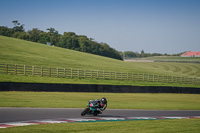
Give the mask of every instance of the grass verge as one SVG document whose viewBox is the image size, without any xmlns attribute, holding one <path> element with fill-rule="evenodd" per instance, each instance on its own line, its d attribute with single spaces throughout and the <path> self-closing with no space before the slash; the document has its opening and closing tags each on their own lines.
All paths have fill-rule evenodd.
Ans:
<svg viewBox="0 0 200 133">
<path fill-rule="evenodd" d="M 96 99 L 100 98 L 105 97 L 108 99 L 108 108 L 113 109 L 148 109 L 171 110 L 200 110 L 200 98 L 199 94 L 155 94 L 133 93 L 86 93 L 52 92 L 0 92 L 0 106 L 3 107 L 41 107 L 48 108 L 46 107 L 55 108 L 85 108 L 87 103 L 90 99 Z"/>
<path fill-rule="evenodd" d="M 198 119 L 183 119 L 179 120 L 154 120 L 134 121 L 113 122 L 83 123 L 74 123 L 56 124 L 36 125 L 31 126 L 17 127 L 10 128 L 4 129 L 0 129 L 1 133 L 9 133 L 13 132 L 18 133 L 34 133 L 38 132 L 53 133 L 70 133 L 74 132 L 79 133 L 91 133 L 95 132 L 100 133 L 98 132 L 111 133 L 119 133 L 124 132 L 129 133 L 127 132 L 136 133 L 169 133 L 173 132 L 175 133 L 179 132 L 184 133 L 199 133 L 200 129 L 200 120 Z"/>
</svg>

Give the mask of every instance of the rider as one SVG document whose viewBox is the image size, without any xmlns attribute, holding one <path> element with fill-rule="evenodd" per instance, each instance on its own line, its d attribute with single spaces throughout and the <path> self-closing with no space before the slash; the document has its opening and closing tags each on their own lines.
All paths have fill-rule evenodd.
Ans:
<svg viewBox="0 0 200 133">
<path fill-rule="evenodd" d="M 98 109 L 96 110 L 101 112 L 105 110 L 107 106 L 107 101 L 105 97 L 102 98 L 97 100 L 96 100 L 99 104 L 99 108 L 96 108 Z"/>
</svg>

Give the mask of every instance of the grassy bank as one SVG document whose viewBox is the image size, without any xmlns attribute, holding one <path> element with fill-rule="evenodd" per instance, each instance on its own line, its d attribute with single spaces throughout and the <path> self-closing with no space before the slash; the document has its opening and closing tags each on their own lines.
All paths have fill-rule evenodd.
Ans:
<svg viewBox="0 0 200 133">
<path fill-rule="evenodd" d="M 0 106 L 3 107 L 40 107 L 63 108 L 85 108 L 89 100 L 94 99 L 105 97 L 108 99 L 108 108 L 111 109 L 149 109 L 170 110 L 200 110 L 200 105 L 199 107 L 200 99 L 200 98 L 198 94 L 148 94 L 120 93 L 72 93 L 50 92 L 0 92 Z"/>
<path fill-rule="evenodd" d="M 0 129 L 0 133 L 9 133 L 13 132 L 18 133 L 34 133 L 38 132 L 53 133 L 63 133 L 65 132 L 70 133 L 74 132 L 79 133 L 91 133 L 95 132 L 100 133 L 98 132 L 111 133 L 119 133 L 123 132 L 140 133 L 159 133 L 157 132 L 164 133 L 169 133 L 173 132 L 175 133 L 179 132 L 184 133 L 199 133 L 200 129 L 200 120 L 198 119 L 183 119 L 179 120 L 150 120 L 140 121 L 110 122 L 89 123 L 75 123 L 57 124 L 37 125 L 31 126 L 17 127 L 4 129 Z"/>
<path fill-rule="evenodd" d="M 148 62 L 126 62 L 105 57 L 81 52 L 62 48 L 49 46 L 42 44 L 11 38 L 0 36 L 0 62 L 4 64 L 13 64 L 27 65 L 39 67 L 42 66 L 42 67 L 69 68 L 87 70 L 96 70 L 112 72 L 119 72 L 142 73 L 162 75 L 169 76 L 192 77 L 200 77 L 200 69 L 199 64 L 190 63 L 190 64 L 186 63 L 182 63 Z"/>
</svg>

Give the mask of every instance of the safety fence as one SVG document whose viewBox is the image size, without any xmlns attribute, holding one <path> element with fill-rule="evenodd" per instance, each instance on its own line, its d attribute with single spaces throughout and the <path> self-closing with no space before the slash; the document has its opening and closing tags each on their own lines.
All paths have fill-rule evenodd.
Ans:
<svg viewBox="0 0 200 133">
<path fill-rule="evenodd" d="M 63 78 L 70 78 L 89 79 L 95 79 L 114 80 L 134 81 L 143 82 L 151 82 L 170 83 L 176 83 L 187 84 L 200 85 L 200 79 L 196 78 L 177 77 L 175 76 L 165 76 L 149 74 L 134 73 L 114 72 L 98 71 L 86 70 L 74 69 L 58 68 L 44 67 L 40 67 L 21 65 L 20 65 L 0 64 L 0 73 L 7 74 L 19 75 L 30 76 L 52 77 Z"/>
</svg>

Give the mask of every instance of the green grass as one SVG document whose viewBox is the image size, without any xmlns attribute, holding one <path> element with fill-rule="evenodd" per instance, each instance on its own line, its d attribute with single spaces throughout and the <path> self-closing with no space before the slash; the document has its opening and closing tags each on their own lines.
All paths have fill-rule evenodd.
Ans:
<svg viewBox="0 0 200 133">
<path fill-rule="evenodd" d="M 94 123 L 96 122 L 86 123 L 74 123 L 56 124 L 36 125 L 31 126 L 17 127 L 10 128 L 4 129 L 0 129 L 0 133 L 9 133 L 13 132 L 18 133 L 41 133 L 39 132 L 48 133 L 75 133 L 73 132 L 80 133 L 98 133 L 102 132 L 107 133 L 122 133 L 120 132 L 129 133 L 199 133 L 200 129 L 200 120 L 198 119 L 183 119 L 179 120 L 154 120 L 134 121 L 113 122 L 102 122 Z"/>
<path fill-rule="evenodd" d="M 105 97 L 108 99 L 108 108 L 111 109 L 148 109 L 171 110 L 200 110 L 200 95 L 198 94 L 157 94 L 123 93 L 72 93 L 52 92 L 0 92 L 0 106 L 3 107 L 37 107 L 64 108 L 85 108 L 89 100 L 94 99 Z"/>
<path fill-rule="evenodd" d="M 104 57 L 86 53 L 61 48 L 49 46 L 42 44 L 11 38 L 0 36 L 0 62 L 6 64 L 14 64 L 27 65 L 49 67 L 72 68 L 76 69 L 91 70 L 99 70 L 117 72 L 143 73 L 152 74 L 171 76 L 196 77 L 200 77 L 200 69 L 199 64 L 190 63 L 190 64 L 186 63 L 182 63 L 150 62 L 126 62 L 109 58 Z"/>
</svg>

